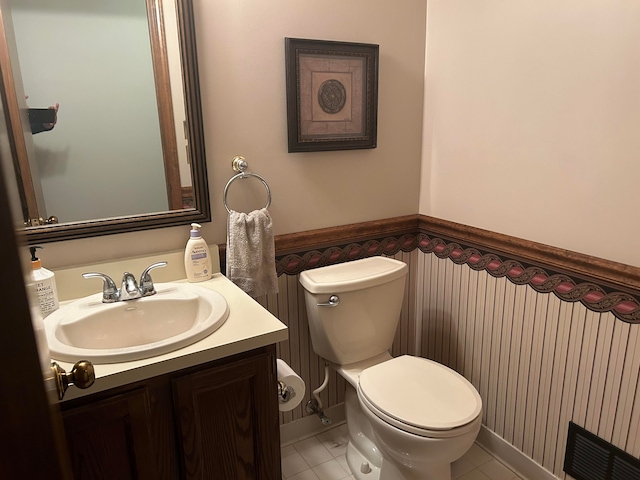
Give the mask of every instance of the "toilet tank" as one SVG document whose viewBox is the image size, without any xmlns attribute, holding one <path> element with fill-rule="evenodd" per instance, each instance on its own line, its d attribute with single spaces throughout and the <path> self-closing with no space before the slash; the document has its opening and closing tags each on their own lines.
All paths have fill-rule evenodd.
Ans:
<svg viewBox="0 0 640 480">
<path fill-rule="evenodd" d="M 405 263 L 391 258 L 378 256 L 304 271 L 300 275 L 300 282 L 304 288 L 310 334 L 314 350 L 320 357 L 339 365 L 344 365 L 368 359 L 390 350 L 395 336 L 403 301 L 406 274 L 409 269 Z M 332 296 L 339 297 L 339 303 L 333 307 L 328 305 Z"/>
</svg>

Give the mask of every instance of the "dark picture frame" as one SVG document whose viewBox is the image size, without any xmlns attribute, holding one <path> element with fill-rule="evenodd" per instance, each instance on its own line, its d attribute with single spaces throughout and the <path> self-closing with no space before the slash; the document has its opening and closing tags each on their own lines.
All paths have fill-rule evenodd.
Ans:
<svg viewBox="0 0 640 480">
<path fill-rule="evenodd" d="M 301 152 L 361 149 L 377 148 L 377 114 L 378 90 L 379 46 L 374 44 L 354 43 L 293 38 L 285 38 L 286 82 L 288 141 L 288 153 Z"/>
</svg>

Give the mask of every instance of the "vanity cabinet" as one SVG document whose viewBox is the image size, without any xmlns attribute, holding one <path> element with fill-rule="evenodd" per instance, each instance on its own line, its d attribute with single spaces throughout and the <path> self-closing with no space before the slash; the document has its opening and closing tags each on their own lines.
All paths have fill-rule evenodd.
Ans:
<svg viewBox="0 0 640 480">
<path fill-rule="evenodd" d="M 147 388 L 138 388 L 132 391 L 63 412 L 63 417 L 69 453 L 75 479 L 127 479 L 136 478 L 143 479 L 160 478 L 155 460 L 163 449 L 153 444 L 151 426 L 153 422 L 150 406 L 150 394 Z"/>
<path fill-rule="evenodd" d="M 275 346 L 268 346 L 232 357 L 179 371 L 63 403 L 62 408 L 68 447 L 75 479 L 150 479 L 154 480 L 197 479 L 231 480 L 236 479 L 281 479 L 278 405 L 275 368 Z"/>
</svg>

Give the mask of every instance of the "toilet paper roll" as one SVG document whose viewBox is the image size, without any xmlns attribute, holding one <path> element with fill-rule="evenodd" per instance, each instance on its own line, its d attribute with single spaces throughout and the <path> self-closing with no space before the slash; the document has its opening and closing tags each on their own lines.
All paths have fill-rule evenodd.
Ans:
<svg viewBox="0 0 640 480">
<path fill-rule="evenodd" d="M 287 363 L 280 359 L 276 359 L 277 367 L 277 378 L 287 386 L 291 387 L 295 393 L 288 401 L 284 402 L 280 399 L 279 406 L 279 410 L 282 412 L 290 411 L 301 403 L 304 397 L 306 391 L 304 382 L 302 379 Z"/>
</svg>

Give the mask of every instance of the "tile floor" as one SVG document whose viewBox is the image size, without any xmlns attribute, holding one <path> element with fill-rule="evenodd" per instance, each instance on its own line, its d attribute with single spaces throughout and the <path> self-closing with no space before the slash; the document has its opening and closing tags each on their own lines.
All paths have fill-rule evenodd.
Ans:
<svg viewBox="0 0 640 480">
<path fill-rule="evenodd" d="M 281 448 L 283 480 L 345 480 L 354 479 L 349 470 L 345 457 L 347 441 L 347 428 L 345 423 L 322 433 L 283 447 Z M 457 480 L 524 480 L 475 443 L 466 455 L 452 465 L 452 477 Z"/>
</svg>

